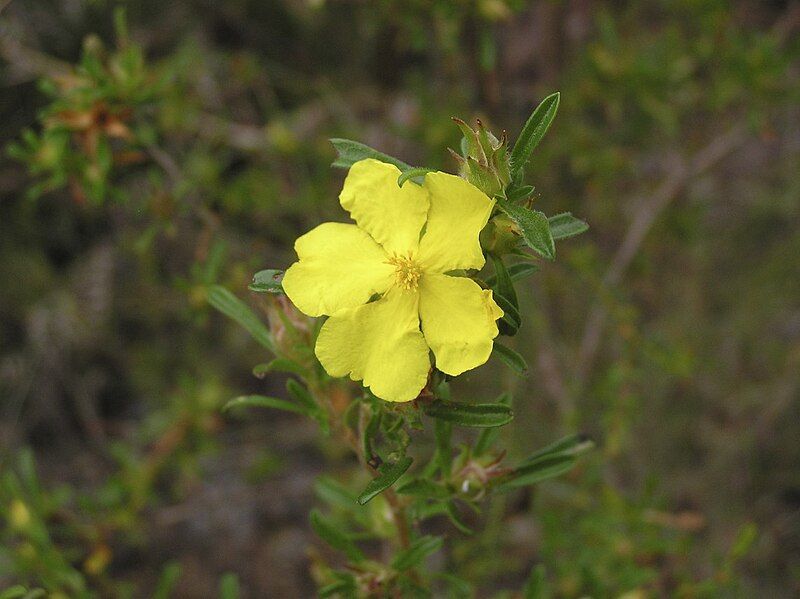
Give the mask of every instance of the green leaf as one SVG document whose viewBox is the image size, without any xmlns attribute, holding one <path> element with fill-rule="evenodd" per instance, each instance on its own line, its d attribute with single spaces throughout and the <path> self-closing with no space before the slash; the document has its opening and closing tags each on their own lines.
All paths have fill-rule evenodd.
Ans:
<svg viewBox="0 0 800 599">
<path fill-rule="evenodd" d="M 382 409 L 376 409 L 373 403 L 373 407 L 365 406 L 361 409 L 369 410 L 369 417 L 361 439 L 363 455 L 369 458 L 373 456 L 372 442 L 375 438 L 380 428 L 383 414 L 384 413 Z"/>
<path fill-rule="evenodd" d="M 496 256 L 493 254 L 489 254 L 495 270 L 496 284 L 495 289 L 496 293 L 502 296 L 510 302 L 514 307 L 518 309 L 518 301 L 514 286 L 509 273 L 501 257 Z"/>
<path fill-rule="evenodd" d="M 319 498 L 332 506 L 347 510 L 351 509 L 356 500 L 355 496 L 348 488 L 337 481 L 327 476 L 318 478 L 314 485 L 314 491 Z"/>
<path fill-rule="evenodd" d="M 414 479 L 398 487 L 397 492 L 401 494 L 408 495 L 423 496 L 429 498 L 443 499 L 448 497 L 452 494 L 447 488 L 428 479 L 422 478 Z M 485 429 L 489 431 L 494 429 Z"/>
<path fill-rule="evenodd" d="M 412 167 L 400 160 L 378 151 L 362 143 L 350 140 L 338 138 L 329 139 L 338 153 L 338 157 L 332 164 L 333 167 L 349 169 L 355 163 L 363 159 L 372 158 L 386 163 L 395 165 L 402 171 L 408 170 Z"/>
<path fill-rule="evenodd" d="M 269 372 L 282 372 L 295 374 L 302 376 L 306 373 L 306 369 L 292 360 L 285 358 L 277 358 L 269 362 L 256 365 L 253 369 L 253 375 L 259 378 L 264 378 Z"/>
<path fill-rule="evenodd" d="M 506 197 L 512 202 L 518 203 L 526 199 L 532 195 L 535 190 L 534 186 L 526 185 L 510 187 L 506 190 Z"/>
<path fill-rule="evenodd" d="M 502 332 L 509 336 L 513 336 L 517 331 L 521 324 L 521 317 L 517 308 L 510 303 L 506 298 L 500 295 L 497 295 L 492 298 L 504 312 L 504 314 L 500 320 L 508 325 L 509 329 Z"/>
<path fill-rule="evenodd" d="M 272 408 L 310 416 L 308 409 L 303 406 L 297 404 L 286 400 L 260 395 L 249 395 L 237 397 L 227 402 L 222 409 L 225 412 L 241 407 L 246 407 L 251 408 L 255 407 L 262 408 Z"/>
<path fill-rule="evenodd" d="M 548 218 L 551 233 L 554 240 L 559 240 L 569 238 L 580 234 L 588 230 L 589 226 L 586 222 L 574 217 L 571 213 L 567 212 L 553 216 Z"/>
<path fill-rule="evenodd" d="M 500 428 L 496 427 L 492 428 L 485 428 L 480 432 L 473 448 L 474 455 L 479 456 L 485 454 L 496 440 L 500 433 Z M 506 392 L 502 394 L 497 398 L 496 402 L 510 407 L 512 402 L 512 398 L 511 394 Z"/>
<path fill-rule="evenodd" d="M 297 403 L 301 405 L 306 411 L 305 413 L 314 419 L 319 425 L 322 430 L 327 434 L 330 430 L 327 414 L 324 410 L 320 408 L 316 401 L 307 388 L 293 378 L 286 381 L 286 387 L 287 391 Z"/>
<path fill-rule="evenodd" d="M 530 456 L 500 483 L 499 488 L 504 490 L 526 486 L 563 474 L 574 467 L 579 456 L 589 450 L 595 445 L 583 435 L 570 435 L 539 450 Z"/>
<path fill-rule="evenodd" d="M 253 277 L 253 281 L 248 287 L 249 290 L 259 293 L 282 294 L 283 290 L 281 280 L 284 271 L 280 270 L 268 269 L 257 272 Z"/>
<path fill-rule="evenodd" d="M 516 171 L 524 168 L 534 150 L 549 128 L 557 112 L 560 101 L 560 92 L 555 92 L 544 99 L 537 107 L 530 116 L 523 128 L 512 150 L 511 158 L 512 168 Z"/>
<path fill-rule="evenodd" d="M 532 463 L 523 465 L 515 469 L 498 487 L 501 490 L 505 490 L 527 486 L 558 476 L 572 469 L 575 465 L 577 461 L 575 456 L 563 454 L 556 454 L 551 456 L 547 456 Z"/>
<path fill-rule="evenodd" d="M 443 537 L 428 536 L 424 536 L 413 541 L 408 548 L 398 553 L 392 561 L 391 565 L 394 570 L 401 572 L 415 567 L 422 563 L 425 558 L 441 549 L 443 542 Z"/>
<path fill-rule="evenodd" d="M 363 505 L 388 488 L 397 481 L 398 478 L 407 471 L 413 461 L 411 457 L 407 456 L 402 458 L 393 464 L 385 463 L 378 469 L 379 474 L 370 482 L 359 496 L 357 500 L 359 504 Z"/>
<path fill-rule="evenodd" d="M 535 264 L 524 262 L 520 263 L 514 264 L 507 268 L 512 281 L 515 282 L 533 274 L 539 270 L 539 266 Z"/>
<path fill-rule="evenodd" d="M 508 273 L 512 282 L 516 282 L 538 271 L 539 267 L 535 264 L 527 262 L 520 262 L 522 263 L 513 264 L 507 267 Z M 490 287 L 495 287 L 496 279 L 495 275 L 491 275 L 483 281 Z"/>
<path fill-rule="evenodd" d="M 306 387 L 305 387 L 297 381 L 293 379 L 289 379 L 286 383 L 287 390 L 298 403 L 310 410 L 317 410 L 318 408 L 317 404 L 313 397 Z"/>
<path fill-rule="evenodd" d="M 439 400 L 429 405 L 424 411 L 428 416 L 463 426 L 476 427 L 493 427 L 505 425 L 514 418 L 510 407 L 500 403 L 474 404 L 464 404 Z"/>
<path fill-rule="evenodd" d="M 465 534 L 470 535 L 473 533 L 472 529 L 467 526 L 463 521 L 454 501 L 447 501 L 445 505 L 447 515 L 452 524 L 460 531 Z"/>
<path fill-rule="evenodd" d="M 434 424 L 434 432 L 436 444 L 436 452 L 434 457 L 441 472 L 443 477 L 449 477 L 451 472 L 452 458 L 451 440 L 452 438 L 452 424 L 442 419 L 437 419 Z"/>
<path fill-rule="evenodd" d="M 497 355 L 506 365 L 520 375 L 523 376 L 527 374 L 528 368 L 527 364 L 523 357 L 516 351 L 496 341 L 495 340 L 492 353 Z"/>
<path fill-rule="evenodd" d="M 543 213 L 511 203 L 502 198 L 498 197 L 497 204 L 520 228 L 523 238 L 527 245 L 539 254 L 549 260 L 553 260 L 555 256 L 555 246 L 547 217 Z"/>
<path fill-rule="evenodd" d="M 410 179 L 416 183 L 421 184 L 426 174 L 430 172 L 435 172 L 436 169 L 432 169 L 424 167 L 417 167 L 413 168 L 410 168 L 401 173 L 397 181 L 399 187 L 402 187 L 404 183 Z"/>
<path fill-rule="evenodd" d="M 313 509 L 310 515 L 310 523 L 315 533 L 324 541 L 333 548 L 343 552 L 352 562 L 359 562 L 365 559 L 363 554 L 350 537 L 341 531 L 320 513 L 317 509 Z"/>
<path fill-rule="evenodd" d="M 562 454 L 578 456 L 588 451 L 594 447 L 594 443 L 584 434 L 572 434 L 554 442 L 547 446 L 538 450 L 525 459 L 523 464 L 531 463 L 536 461 L 541 458 L 549 455 Z"/>
<path fill-rule="evenodd" d="M 324 598 L 336 596 L 355 597 L 356 584 L 352 577 L 348 578 L 345 578 L 331 583 L 322 587 L 317 591 L 320 598 Z"/>
<path fill-rule="evenodd" d="M 223 287 L 214 285 L 209 289 L 207 299 L 212 306 L 241 325 L 258 342 L 264 347 L 275 353 L 275 346 L 270 332 L 248 306 Z"/>
</svg>

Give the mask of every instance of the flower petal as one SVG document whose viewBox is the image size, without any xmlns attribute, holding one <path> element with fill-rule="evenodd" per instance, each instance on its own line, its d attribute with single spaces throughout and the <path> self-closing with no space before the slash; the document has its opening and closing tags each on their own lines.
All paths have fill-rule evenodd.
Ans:
<svg viewBox="0 0 800 599">
<path fill-rule="evenodd" d="M 423 333 L 435 356 L 436 367 L 443 372 L 454 376 L 485 363 L 491 354 L 494 338 L 499 334 L 495 320 L 504 314 L 494 301 L 490 290 L 484 290 L 471 279 L 440 274 L 426 274 L 421 278 L 419 307 Z"/>
<path fill-rule="evenodd" d="M 419 260 L 429 272 L 442 272 L 458 269 L 479 269 L 486 263 L 479 242 L 479 234 L 488 221 L 495 202 L 477 188 L 460 177 L 440 172 L 426 174 L 424 187 L 430 191 L 430 209 L 428 215 L 426 231 L 420 242 Z"/>
<path fill-rule="evenodd" d="M 398 167 L 372 159 L 364 159 L 352 165 L 345 181 L 340 197 L 341 205 L 349 212 L 360 228 L 368 232 L 390 254 L 396 253 L 406 255 L 417 249 L 421 230 L 426 220 L 429 206 L 428 193 L 423 187 L 409 181 L 399 188 L 397 181 L 401 173 Z"/>
<path fill-rule="evenodd" d="M 321 328 L 316 344 L 315 353 L 330 376 L 342 376 L 349 375 L 352 380 L 363 380 L 363 384 L 369 387 L 376 396 L 389 401 L 409 401 L 416 398 L 426 383 L 430 366 L 429 351 L 419 327 L 418 304 L 418 294 L 393 287 L 379 300 L 353 309 L 340 312 L 330 317 Z"/>
<path fill-rule="evenodd" d="M 332 314 L 342 309 L 355 307 L 366 303 L 372 295 L 385 292 L 394 280 L 395 267 L 387 263 L 388 257 L 381 247 L 366 233 L 353 224 L 330 223 L 320 225 L 296 240 L 295 247 L 299 260 L 286 271 L 282 283 L 285 293 L 300 311 L 310 316 Z"/>
</svg>

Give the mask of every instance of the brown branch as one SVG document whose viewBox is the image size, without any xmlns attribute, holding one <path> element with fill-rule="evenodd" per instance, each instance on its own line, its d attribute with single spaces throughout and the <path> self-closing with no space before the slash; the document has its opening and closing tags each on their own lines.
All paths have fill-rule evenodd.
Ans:
<svg viewBox="0 0 800 599">
<path fill-rule="evenodd" d="M 672 159 L 671 173 L 650 197 L 642 200 L 624 238 L 602 280 L 603 288 L 607 289 L 616 286 L 621 280 L 637 253 L 645 238 L 657 219 L 672 201 L 676 199 L 691 180 L 715 167 L 719 162 L 739 148 L 749 139 L 744 125 L 739 124 L 732 127 L 725 133 L 717 137 L 687 161 Z M 598 299 L 590 309 L 579 349 L 574 379 L 578 392 L 590 375 L 608 315 L 608 307 Z M 794 2 L 770 30 L 780 45 L 790 39 L 800 23 L 800 2 Z"/>
<path fill-rule="evenodd" d="M 623 239 L 602 279 L 602 287 L 608 289 L 619 284 L 639 250 L 641 245 L 658 218 L 694 178 L 710 170 L 722 160 L 744 144 L 748 137 L 744 125 L 736 125 L 722 135 L 714 139 L 688 161 L 672 159 L 671 173 L 649 198 L 640 201 L 639 206 Z M 597 300 L 589 312 L 578 354 L 574 380 L 579 387 L 585 382 L 591 372 L 608 315 L 608 308 L 602 300 Z"/>
</svg>

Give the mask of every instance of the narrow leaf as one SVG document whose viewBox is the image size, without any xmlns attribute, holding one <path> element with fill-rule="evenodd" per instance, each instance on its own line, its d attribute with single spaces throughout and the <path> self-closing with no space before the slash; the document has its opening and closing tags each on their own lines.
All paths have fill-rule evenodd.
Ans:
<svg viewBox="0 0 800 599">
<path fill-rule="evenodd" d="M 526 362 L 520 354 L 514 350 L 496 341 L 495 340 L 493 347 L 493 354 L 495 354 L 510 368 L 520 375 L 523 376 L 527 374 L 528 367 Z"/>
<path fill-rule="evenodd" d="M 397 182 L 399 187 L 402 187 L 404 183 L 410 179 L 416 183 L 421 184 L 426 174 L 430 172 L 435 172 L 435 169 L 433 169 L 422 167 L 417 167 L 413 168 L 410 168 L 401 173 Z"/>
<path fill-rule="evenodd" d="M 546 97 L 537 107 L 530 116 L 523 128 L 513 148 L 511 157 L 512 169 L 517 170 L 523 168 L 528 161 L 533 151 L 548 130 L 557 112 L 560 101 L 560 93 L 556 92 Z"/>
<path fill-rule="evenodd" d="M 327 413 L 319 407 L 316 401 L 307 388 L 293 378 L 286 381 L 286 388 L 288 392 L 296 402 L 302 406 L 306 411 L 305 413 L 314 419 L 318 424 L 324 433 L 329 433 L 330 429 Z"/>
<path fill-rule="evenodd" d="M 248 306 L 223 287 L 219 286 L 213 286 L 209 289 L 207 298 L 209 303 L 218 310 L 241 325 L 260 344 L 275 353 L 275 347 L 270 332 Z"/>
<path fill-rule="evenodd" d="M 332 163 L 333 167 L 349 169 L 355 163 L 364 159 L 371 158 L 397 166 L 402 172 L 411 168 L 409 165 L 400 160 L 378 151 L 362 143 L 346 139 L 336 138 L 330 139 L 338 154 L 338 158 Z"/>
<path fill-rule="evenodd" d="M 576 456 L 580 455 L 588 451 L 594 447 L 594 443 L 584 434 L 572 434 L 552 443 L 549 445 L 536 451 L 524 460 L 523 464 L 530 464 L 546 456 L 561 454 Z"/>
<path fill-rule="evenodd" d="M 253 277 L 253 281 L 248 287 L 249 290 L 260 293 L 282 294 L 283 290 L 281 280 L 283 274 L 282 270 L 267 269 L 257 272 Z"/>
<path fill-rule="evenodd" d="M 269 372 L 282 372 L 300 375 L 306 374 L 306 369 L 292 360 L 285 358 L 277 358 L 269 362 L 256 365 L 253 369 L 253 375 L 258 378 L 264 378 Z"/>
<path fill-rule="evenodd" d="M 501 428 L 497 427 L 492 428 L 486 428 L 481 431 L 476 441 L 473 449 L 474 455 L 479 456 L 484 455 L 490 448 L 496 440 L 500 433 Z M 504 393 L 497 398 L 496 403 L 511 406 L 512 398 L 511 393 Z"/>
<path fill-rule="evenodd" d="M 594 444 L 583 435 L 569 435 L 539 450 L 530 456 L 507 477 L 500 485 L 500 489 L 507 489 L 530 485 L 562 474 L 573 468 L 579 456 L 592 448 Z"/>
<path fill-rule="evenodd" d="M 465 534 L 470 535 L 473 533 L 472 529 L 467 526 L 463 521 L 454 501 L 450 501 L 446 502 L 446 513 L 452 524 L 460 531 Z"/>
<path fill-rule="evenodd" d="M 509 202 L 502 198 L 497 198 L 498 205 L 521 229 L 523 238 L 528 246 L 545 258 L 551 260 L 555 259 L 555 246 L 547 217 L 542 213 Z"/>
<path fill-rule="evenodd" d="M 441 549 L 443 542 L 443 537 L 428 536 L 424 536 L 414 541 L 407 549 L 398 553 L 394 558 L 391 565 L 394 570 L 401 572 L 418 566 L 428 556 Z"/>
<path fill-rule="evenodd" d="M 384 410 L 372 408 L 366 406 L 362 409 L 369 410 L 369 418 L 361 438 L 363 455 L 369 458 L 373 455 L 372 444 L 373 439 L 375 439 L 379 430 Z"/>
<path fill-rule="evenodd" d="M 506 195 L 509 200 L 516 203 L 520 202 L 528 198 L 532 195 L 535 190 L 534 186 L 526 185 L 511 187 L 506 190 Z"/>
<path fill-rule="evenodd" d="M 519 312 L 516 307 L 511 304 L 505 297 L 498 295 L 493 298 L 500 308 L 503 310 L 504 314 L 502 318 L 502 322 L 506 323 L 509 328 L 507 331 L 503 331 L 504 334 L 512 336 L 517 332 L 521 324 L 521 318 Z"/>
<path fill-rule="evenodd" d="M 514 286 L 509 273 L 501 257 L 489 254 L 495 270 L 496 284 L 495 289 L 496 293 L 502 296 L 510 302 L 514 307 L 518 309 L 518 301 Z"/>
<path fill-rule="evenodd" d="M 314 485 L 314 490 L 317 496 L 322 500 L 332 506 L 347 510 L 351 509 L 353 504 L 356 500 L 355 495 L 346 487 L 337 481 L 327 476 L 318 478 Z"/>
<path fill-rule="evenodd" d="M 548 218 L 550 229 L 553 239 L 557 240 L 569 238 L 580 234 L 588 230 L 589 226 L 586 222 L 575 217 L 570 213 L 562 213 Z"/>
<path fill-rule="evenodd" d="M 436 453 L 434 457 L 444 478 L 449 477 L 451 472 L 452 460 L 451 437 L 452 439 L 452 424 L 442 419 L 436 419 L 434 426 L 434 431 L 436 443 Z"/>
<path fill-rule="evenodd" d="M 407 456 L 392 464 L 386 463 L 379 468 L 379 473 L 366 487 L 362 493 L 358 496 L 358 503 L 363 505 L 388 488 L 401 476 L 407 471 L 413 461 L 411 457 Z"/>
<path fill-rule="evenodd" d="M 342 532 L 319 512 L 317 509 L 311 511 L 310 519 L 311 525 L 316 534 L 333 548 L 343 552 L 352 562 L 359 562 L 364 560 L 364 555 L 351 538 Z"/>
<path fill-rule="evenodd" d="M 356 586 L 355 580 L 349 579 L 342 579 L 321 587 L 318 591 L 319 597 L 323 599 L 334 596 L 347 597 L 355 596 Z"/>
<path fill-rule="evenodd" d="M 493 427 L 505 425 L 514 418 L 510 406 L 498 403 L 476 404 L 463 404 L 452 402 L 446 402 L 440 400 L 433 403 L 426 408 L 425 412 L 428 416 L 463 426 L 476 427 Z"/>
<path fill-rule="evenodd" d="M 527 486 L 558 476 L 572 469 L 578 461 L 574 455 L 556 454 L 551 456 L 547 456 L 529 464 L 526 464 L 517 468 L 499 485 L 499 489 L 505 490 Z"/>
<path fill-rule="evenodd" d="M 540 269 L 537 265 L 527 262 L 520 262 L 522 263 L 513 264 L 507 267 L 508 272 L 512 282 L 516 282 L 538 271 Z M 496 282 L 496 277 L 493 274 L 485 279 L 485 283 L 490 287 L 494 287 Z"/>
<path fill-rule="evenodd" d="M 309 411 L 305 407 L 283 399 L 259 395 L 246 395 L 237 397 L 229 401 L 223 406 L 222 411 L 226 412 L 236 408 L 244 407 L 273 408 L 309 416 Z"/>
<path fill-rule="evenodd" d="M 396 492 L 406 495 L 419 495 L 428 498 L 432 498 L 443 499 L 448 497 L 452 494 L 447 488 L 428 479 L 422 478 L 418 478 L 410 481 L 398 487 Z M 494 430 L 492 429 L 484 429 L 487 430 Z"/>
</svg>

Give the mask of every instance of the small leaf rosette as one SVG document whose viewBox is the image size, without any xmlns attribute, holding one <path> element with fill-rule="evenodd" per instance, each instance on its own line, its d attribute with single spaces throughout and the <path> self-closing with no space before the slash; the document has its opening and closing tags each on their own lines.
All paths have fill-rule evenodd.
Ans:
<svg viewBox="0 0 800 599">
<path fill-rule="evenodd" d="M 409 401 L 417 397 L 426 384 L 431 365 L 431 350 L 438 370 L 456 376 L 488 361 L 495 337 L 499 334 L 496 322 L 503 314 L 488 290 L 484 290 L 472 279 L 447 273 L 484 267 L 485 259 L 479 243 L 479 233 L 487 223 L 495 202 L 461 177 L 439 172 L 426 173 L 422 186 L 411 182 L 398 187 L 399 168 L 370 158 L 353 164 L 345 181 L 339 202 L 357 224 L 324 223 L 297 239 L 295 247 L 299 260 L 285 272 L 283 290 L 300 311 L 310 316 L 329 315 L 319 334 L 314 352 L 330 376 L 347 376 L 368 386 L 375 395 L 387 401 Z"/>
</svg>

